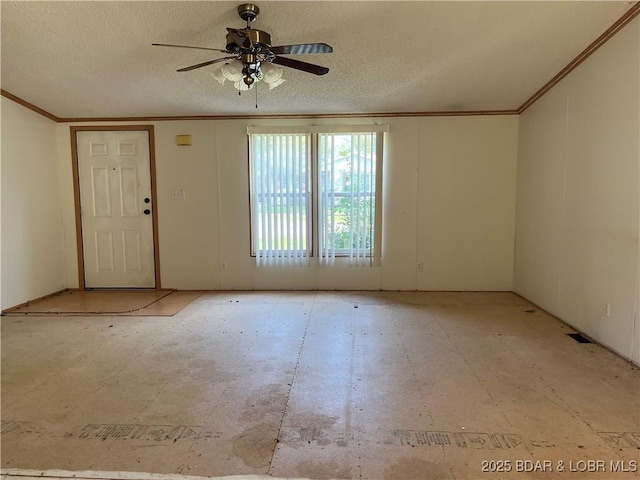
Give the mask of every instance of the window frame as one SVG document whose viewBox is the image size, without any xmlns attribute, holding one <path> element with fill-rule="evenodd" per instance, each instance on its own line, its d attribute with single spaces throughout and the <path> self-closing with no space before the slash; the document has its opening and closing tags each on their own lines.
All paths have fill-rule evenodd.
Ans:
<svg viewBox="0 0 640 480">
<path fill-rule="evenodd" d="M 254 208 L 253 166 L 251 134 L 304 134 L 309 135 L 309 153 L 307 166 L 310 177 L 308 194 L 311 202 L 311 215 L 307 225 L 308 242 L 306 250 L 309 258 L 319 258 L 319 237 L 321 229 L 319 225 L 319 197 L 320 187 L 319 164 L 319 150 L 318 139 L 320 134 L 345 134 L 370 133 L 376 138 L 375 183 L 375 205 L 373 237 L 374 246 L 371 252 L 364 256 L 372 259 L 371 266 L 379 266 L 382 252 L 382 220 L 383 200 L 382 196 L 383 178 L 383 164 L 385 133 L 389 132 L 389 124 L 372 124 L 370 125 L 284 126 L 248 126 L 247 131 L 249 190 L 250 256 L 256 258 L 255 244 L 253 224 Z M 344 258 L 349 257 L 348 249 L 336 249 L 335 258 Z"/>
</svg>

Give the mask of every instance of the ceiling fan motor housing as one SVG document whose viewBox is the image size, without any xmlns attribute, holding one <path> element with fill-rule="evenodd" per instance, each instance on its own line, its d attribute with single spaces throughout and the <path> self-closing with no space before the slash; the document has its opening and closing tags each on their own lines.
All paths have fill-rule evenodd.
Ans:
<svg viewBox="0 0 640 480">
<path fill-rule="evenodd" d="M 226 48 L 228 52 L 238 53 L 244 50 L 254 51 L 256 48 L 261 49 L 269 49 L 271 46 L 271 36 L 266 32 L 259 30 L 247 28 L 243 29 L 232 29 L 228 28 L 228 33 L 226 37 L 227 43 Z"/>
</svg>

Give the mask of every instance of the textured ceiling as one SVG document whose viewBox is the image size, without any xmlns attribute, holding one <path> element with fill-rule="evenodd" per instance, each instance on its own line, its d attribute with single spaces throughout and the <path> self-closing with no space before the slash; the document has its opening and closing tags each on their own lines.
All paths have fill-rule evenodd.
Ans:
<svg viewBox="0 0 640 480">
<path fill-rule="evenodd" d="M 230 84 L 218 85 L 211 73 L 215 66 L 177 74 L 176 69 L 225 55 L 207 51 L 154 47 L 150 43 L 184 44 L 224 49 L 226 26 L 242 28 L 244 24 L 235 11 L 239 2 L 92 1 L 82 2 L 1 1 L 1 88 L 61 118 L 280 114 L 304 114 L 502 110 L 515 110 L 628 10 L 635 3 L 627 1 L 473 2 L 259 1 L 261 13 L 252 26 L 270 33 L 274 45 L 324 41 L 335 48 L 332 54 L 295 56 L 295 58 L 331 68 L 323 78 L 286 68 L 286 83 L 273 90 L 258 89 L 259 110 L 255 109 L 255 93 L 239 95 Z"/>
</svg>

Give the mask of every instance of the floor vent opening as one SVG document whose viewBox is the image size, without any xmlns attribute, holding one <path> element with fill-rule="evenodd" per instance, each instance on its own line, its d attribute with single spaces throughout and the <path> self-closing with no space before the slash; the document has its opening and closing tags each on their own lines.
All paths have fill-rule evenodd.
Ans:
<svg viewBox="0 0 640 480">
<path fill-rule="evenodd" d="M 579 333 L 568 333 L 567 335 L 574 339 L 575 340 L 580 343 L 592 343 L 591 340 L 590 340 Z"/>
</svg>

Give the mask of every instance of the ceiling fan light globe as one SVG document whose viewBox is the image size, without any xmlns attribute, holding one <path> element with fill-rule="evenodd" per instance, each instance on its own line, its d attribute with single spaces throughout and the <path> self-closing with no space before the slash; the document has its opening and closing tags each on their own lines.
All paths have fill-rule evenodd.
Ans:
<svg viewBox="0 0 640 480">
<path fill-rule="evenodd" d="M 261 69 L 264 75 L 264 81 L 269 84 L 276 82 L 281 79 L 283 73 L 283 69 L 275 66 L 267 62 L 265 62 L 261 65 Z"/>
<path fill-rule="evenodd" d="M 286 80 L 282 78 L 279 78 L 279 79 L 273 82 L 264 82 L 268 85 L 269 89 L 270 90 L 271 90 L 282 84 L 286 82 Z"/>
<path fill-rule="evenodd" d="M 216 69 L 212 70 L 212 75 L 215 79 L 217 81 L 222 85 L 224 85 L 224 84 L 227 79 L 223 73 L 222 70 L 223 67 Z"/>
<path fill-rule="evenodd" d="M 242 80 L 243 73 L 242 75 L 243 64 L 239 60 L 235 60 L 231 62 L 222 66 L 221 71 L 222 75 L 227 79 L 232 82 L 237 82 Z"/>
<path fill-rule="evenodd" d="M 242 92 L 250 90 L 251 87 L 247 85 L 241 80 L 239 81 L 234 83 L 234 87 L 239 91 Z"/>
</svg>

